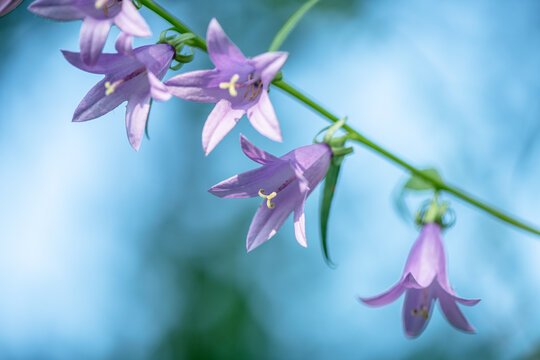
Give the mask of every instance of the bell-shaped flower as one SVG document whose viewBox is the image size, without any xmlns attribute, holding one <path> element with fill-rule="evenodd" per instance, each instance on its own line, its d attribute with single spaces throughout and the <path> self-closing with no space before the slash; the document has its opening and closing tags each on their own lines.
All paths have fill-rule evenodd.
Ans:
<svg viewBox="0 0 540 360">
<path fill-rule="evenodd" d="M 253 58 L 247 58 L 226 35 L 216 19 L 212 19 L 209 25 L 207 33 L 207 47 L 210 58 L 215 65 L 215 69 L 189 72 L 173 77 L 165 82 L 173 96 L 196 102 L 217 103 L 208 117 L 204 126 L 202 134 L 202 143 L 205 154 L 209 154 L 228 132 L 230 132 L 242 116 L 247 113 L 247 117 L 255 129 L 265 136 L 276 141 L 282 141 L 281 131 L 276 116 L 275 112 L 268 95 L 268 89 L 269 85 L 283 65 L 287 58 L 288 54 L 283 52 L 272 52 L 264 53 Z"/>
<path fill-rule="evenodd" d="M 290 214 L 294 211 L 294 224 L 296 240 L 303 246 L 307 246 L 305 227 L 304 205 L 308 196 L 325 176 L 332 158 L 332 151 L 327 144 L 313 144 L 298 148 L 278 158 L 256 147 L 241 135 L 241 146 L 244 153 L 252 160 L 263 165 L 259 168 L 236 175 L 212 187 L 209 192 L 219 197 L 226 198 L 239 198 L 260 197 L 264 199 L 253 219 L 247 235 L 247 250 L 251 251 L 275 235 Z"/>
<path fill-rule="evenodd" d="M 22 1 L 23 0 L 0 0 L 0 17 L 5 15 L 13 10 L 18 6 L 19 6 Z"/>
<path fill-rule="evenodd" d="M 63 51 L 65 58 L 73 65 L 82 70 L 92 73 L 105 75 L 104 79 L 97 83 L 85 96 L 75 111 L 73 118 L 73 122 L 81 122 L 97 118 L 111 111 L 127 100 L 126 127 L 129 141 L 134 149 L 138 151 L 143 136 L 150 108 L 151 99 L 166 101 L 171 97 L 161 80 L 167 71 L 175 54 L 174 48 L 168 44 L 157 44 L 144 46 L 131 50 L 130 36 L 121 35 L 116 43 L 118 54 L 103 54 L 95 65 L 89 66 L 82 62 L 78 53 Z"/>
<path fill-rule="evenodd" d="M 80 35 L 80 41 L 81 57 L 85 65 L 95 65 L 100 56 L 112 25 L 114 24 L 127 35 L 139 37 L 146 37 L 151 36 L 151 32 L 144 18 L 141 16 L 131 0 L 36 0 L 29 6 L 29 10 L 36 14 L 46 18 L 63 21 L 76 20 L 83 20 Z"/>
<path fill-rule="evenodd" d="M 402 312 L 405 334 L 410 337 L 415 337 L 422 333 L 430 318 L 435 299 L 439 299 L 440 306 L 447 320 L 456 328 L 473 334 L 474 330 L 462 313 L 457 304 L 458 303 L 469 306 L 477 304 L 480 300 L 470 300 L 458 297 L 450 285 L 447 277 L 445 253 L 441 233 L 441 226 L 437 223 L 431 222 L 424 225 L 418 239 L 412 247 L 402 276 L 398 283 L 386 292 L 378 296 L 370 298 L 360 298 L 365 304 L 372 306 L 382 306 L 393 302 L 405 292 L 405 300 Z"/>
</svg>

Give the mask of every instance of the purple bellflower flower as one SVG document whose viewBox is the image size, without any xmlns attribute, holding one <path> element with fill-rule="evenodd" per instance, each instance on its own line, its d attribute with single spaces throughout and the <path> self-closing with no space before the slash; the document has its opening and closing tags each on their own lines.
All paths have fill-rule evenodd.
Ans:
<svg viewBox="0 0 540 360">
<path fill-rule="evenodd" d="M 386 292 L 377 297 L 359 299 L 370 306 L 381 306 L 389 304 L 406 292 L 405 300 L 402 312 L 405 333 L 409 337 L 416 337 L 422 333 L 430 318 L 434 302 L 438 297 L 442 311 L 449 322 L 456 328 L 469 333 L 475 333 L 474 329 L 468 322 L 457 305 L 459 303 L 469 306 L 477 304 L 480 300 L 469 300 L 458 297 L 449 284 L 446 271 L 446 263 L 440 225 L 433 222 L 425 224 L 418 239 L 413 246 L 408 257 L 403 274 L 399 282 Z"/>
<path fill-rule="evenodd" d="M 264 53 L 253 58 L 246 58 L 242 52 L 236 47 L 226 35 L 216 19 L 212 19 L 209 25 L 207 33 L 207 46 L 209 55 L 216 69 L 189 72 L 173 77 L 165 82 L 173 96 L 196 102 L 217 103 L 208 117 L 204 126 L 202 134 L 202 142 L 204 151 L 207 156 L 231 129 L 246 112 L 250 122 L 257 131 L 269 138 L 276 141 L 282 141 L 281 131 L 272 105 L 268 96 L 268 88 L 270 83 L 286 61 L 288 54 L 283 52 L 272 52 Z"/>
<path fill-rule="evenodd" d="M 75 111 L 73 118 L 73 122 L 81 122 L 97 118 L 111 111 L 125 101 L 127 101 L 126 126 L 129 141 L 134 149 L 139 150 L 150 108 L 150 99 L 165 101 L 171 97 L 161 80 L 167 71 L 176 51 L 170 44 L 158 44 L 144 46 L 131 50 L 131 38 L 123 33 L 116 42 L 117 54 L 103 54 L 95 65 L 90 66 L 83 63 L 78 53 L 63 51 L 65 57 L 73 66 L 88 72 L 105 75 L 105 78 L 96 84 L 83 99 Z"/>
<path fill-rule="evenodd" d="M 23 0 L 0 0 L 0 17 L 5 15 L 13 10 L 18 6 L 19 6 L 22 1 Z"/>
<path fill-rule="evenodd" d="M 263 165 L 263 167 L 236 175 L 212 187 L 209 192 L 219 197 L 226 198 L 235 198 L 262 197 L 264 200 L 257 211 L 250 226 L 247 237 L 247 250 L 251 251 L 271 238 L 283 224 L 290 214 L 294 211 L 294 225 L 296 238 L 300 245 L 307 247 L 305 228 L 305 222 L 304 207 L 306 199 L 326 174 L 332 158 L 332 151 L 327 144 L 313 144 L 298 148 L 278 158 L 256 147 L 241 135 L 240 139 L 243 152 L 252 160 Z"/>
<path fill-rule="evenodd" d="M 80 41 L 81 57 L 85 65 L 95 65 L 101 54 L 111 27 L 114 23 L 124 33 L 131 36 L 142 37 L 146 37 L 151 36 L 151 32 L 144 18 L 141 16 L 131 0 L 36 0 L 29 6 L 29 10 L 38 15 L 51 19 L 64 21 L 73 20 L 83 20 L 80 35 Z"/>
</svg>

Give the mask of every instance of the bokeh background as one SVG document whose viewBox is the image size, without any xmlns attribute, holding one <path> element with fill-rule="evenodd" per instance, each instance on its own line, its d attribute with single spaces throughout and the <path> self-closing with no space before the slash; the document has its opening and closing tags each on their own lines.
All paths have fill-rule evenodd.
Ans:
<svg viewBox="0 0 540 360">
<path fill-rule="evenodd" d="M 360 304 L 356 297 L 376 295 L 397 281 L 418 229 L 398 215 L 394 201 L 407 174 L 361 146 L 344 163 L 330 221 L 330 252 L 338 267 L 330 269 L 321 256 L 318 222 L 319 190 L 310 197 L 306 208 L 308 249 L 296 244 L 290 218 L 273 239 L 247 255 L 244 237 L 260 200 L 221 200 L 205 192 L 210 186 L 228 177 L 257 166 L 240 153 L 239 133 L 278 156 L 307 143 L 328 123 L 277 89 L 270 91 L 286 140 L 276 144 L 256 133 L 245 118 L 207 159 L 200 145 L 201 129 L 212 105 L 191 103 L 175 99 L 152 106 L 149 133 L 138 154 L 130 148 L 125 134 L 123 105 L 100 119 L 84 123 L 70 123 L 74 108 L 99 77 L 73 69 L 63 58 L 58 49 L 77 50 L 80 22 L 57 23 L 29 14 L 27 2 L 0 21 L 0 345 L 1 359 L 399 359 L 507 358 L 532 359 L 540 356 L 540 239 L 507 226 L 453 198 L 449 198 L 457 215 L 456 225 L 445 233 L 450 281 L 462 297 L 483 299 L 476 307 L 462 309 L 477 331 L 475 336 L 456 331 L 444 319 L 437 305 L 425 334 L 413 341 L 404 337 L 401 321 L 401 300 L 376 310 Z M 286 79 L 323 103 L 369 137 L 422 167 L 436 166 L 445 178 L 497 206 L 540 224 L 540 170 L 540 1 L 376 1 L 326 0 L 313 9 L 283 46 L 291 54 L 283 70 Z M 161 3 L 203 36 L 210 18 L 216 17 L 229 35 L 248 56 L 264 52 L 276 32 L 301 1 L 165 0 Z M 153 42 L 168 25 L 149 11 L 141 10 L 154 31 L 154 39 L 137 41 L 139 45 Z M 212 67 L 207 57 L 198 51 L 194 62 L 184 67 L 185 71 Z M 407 197 L 413 211 L 429 194 Z M 115 29 L 106 48 L 112 51 Z"/>
</svg>

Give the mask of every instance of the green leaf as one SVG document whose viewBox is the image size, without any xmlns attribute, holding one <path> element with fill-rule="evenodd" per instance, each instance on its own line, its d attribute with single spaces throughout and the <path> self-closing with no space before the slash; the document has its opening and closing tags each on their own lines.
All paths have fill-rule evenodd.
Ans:
<svg viewBox="0 0 540 360">
<path fill-rule="evenodd" d="M 322 247 L 324 258 L 327 264 L 333 268 L 334 264 L 330 258 L 328 248 L 327 235 L 328 221 L 332 202 L 341 166 L 341 162 L 336 163 L 332 162 L 326 175 L 323 192 L 320 211 L 320 218 L 321 240 Z"/>
<path fill-rule="evenodd" d="M 285 23 L 282 27 L 277 33 L 272 42 L 269 48 L 269 51 L 277 51 L 300 20 L 319 0 L 310 0 L 301 6 Z"/>
<path fill-rule="evenodd" d="M 435 189 L 435 191 L 437 187 L 433 183 L 415 174 L 414 173 L 404 186 L 404 189 L 419 191 Z M 436 169 L 429 168 L 420 171 L 427 177 L 433 179 L 439 183 L 443 183 L 442 178 Z"/>
</svg>

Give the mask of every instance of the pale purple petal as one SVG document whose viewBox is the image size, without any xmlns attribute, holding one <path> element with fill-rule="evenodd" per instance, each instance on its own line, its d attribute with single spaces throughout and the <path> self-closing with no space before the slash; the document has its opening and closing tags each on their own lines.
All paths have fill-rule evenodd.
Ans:
<svg viewBox="0 0 540 360">
<path fill-rule="evenodd" d="M 162 79 L 167 71 L 175 53 L 174 48 L 168 44 L 154 44 L 140 47 L 134 50 L 135 57 L 146 66 L 149 71 L 155 74 L 158 79 Z"/>
<path fill-rule="evenodd" d="M 83 19 L 86 15 L 78 8 L 76 0 L 35 0 L 28 8 L 28 10 L 39 16 L 55 20 L 66 21 Z"/>
<path fill-rule="evenodd" d="M 72 121 L 77 122 L 85 121 L 97 118 L 109 112 L 128 99 L 129 93 L 121 86 L 111 94 L 107 96 L 105 93 L 106 90 L 105 83 L 109 79 L 105 78 L 94 86 L 87 94 L 80 103 L 75 111 Z"/>
<path fill-rule="evenodd" d="M 250 142 L 247 138 L 240 134 L 241 147 L 245 155 L 255 162 L 265 165 L 278 161 L 280 160 L 278 158 L 268 153 L 263 150 L 258 148 Z"/>
<path fill-rule="evenodd" d="M 148 116 L 150 108 L 150 95 L 143 94 L 141 95 L 135 94 L 129 99 L 126 114 L 126 128 L 129 141 L 133 148 L 138 151 L 143 137 Z"/>
<path fill-rule="evenodd" d="M 440 306 L 447 320 L 455 327 L 463 331 L 472 333 L 475 332 L 474 328 L 470 325 L 455 302 L 453 297 L 447 294 L 441 290 L 439 296 Z"/>
<path fill-rule="evenodd" d="M 133 1 L 122 1 L 122 10 L 115 16 L 114 21 L 117 26 L 124 32 L 131 35 L 139 37 L 148 37 L 152 35 L 151 31 L 146 22 L 132 2 Z"/>
<path fill-rule="evenodd" d="M 302 200 L 296 204 L 294 211 L 294 220 L 295 236 L 298 243 L 303 247 L 307 247 L 307 241 L 305 227 L 305 214 L 304 209 L 307 196 L 307 192 L 305 190 L 304 195 Z"/>
<path fill-rule="evenodd" d="M 150 85 L 150 89 L 151 95 L 154 100 L 162 101 L 166 101 L 170 99 L 171 95 L 168 90 L 166 86 L 152 73 L 148 71 L 148 78 Z"/>
<path fill-rule="evenodd" d="M 133 54 L 133 50 L 132 45 L 133 36 L 123 32 L 121 32 L 116 41 L 115 46 L 116 51 L 121 54 L 131 55 Z"/>
<path fill-rule="evenodd" d="M 435 286 L 431 286 L 423 289 L 408 289 L 406 292 L 405 300 L 402 312 L 404 328 L 405 332 L 408 337 L 416 337 L 424 330 L 431 316 L 435 294 L 434 295 Z M 422 311 L 426 311 L 427 316 L 422 315 Z"/>
<path fill-rule="evenodd" d="M 275 190 L 287 180 L 291 178 L 294 174 L 288 163 L 280 161 L 276 162 L 259 168 L 236 175 L 213 186 L 209 192 L 216 196 L 224 198 L 242 198 L 257 197 L 259 190 L 263 189 L 269 193 Z"/>
<path fill-rule="evenodd" d="M 209 55 L 212 61 L 218 69 L 223 69 L 232 66 L 236 66 L 236 64 L 247 62 L 247 58 L 242 53 L 227 36 L 216 19 L 214 18 L 210 21 L 207 33 L 207 47 Z"/>
<path fill-rule="evenodd" d="M 418 239 L 413 246 L 408 257 L 405 268 L 404 273 L 411 273 L 415 279 L 422 287 L 428 287 L 436 276 L 440 280 L 446 277 L 446 267 L 445 254 L 442 241 L 441 233 L 441 229 L 439 225 L 434 223 L 428 223 L 423 227 Z"/>
<path fill-rule="evenodd" d="M 126 70 L 134 71 L 138 67 L 142 65 L 132 58 L 121 54 L 102 54 L 98 60 L 94 65 L 88 65 L 83 62 L 79 53 L 62 50 L 62 53 L 68 62 L 74 66 L 84 71 L 99 74 L 105 74 L 122 72 L 126 72 Z"/>
<path fill-rule="evenodd" d="M 173 77 L 165 82 L 168 87 L 171 94 L 179 98 L 191 101 L 207 103 L 218 103 L 223 97 L 224 91 L 218 87 L 220 82 L 230 80 L 228 79 L 225 80 L 218 70 L 214 69 L 215 70 L 202 70 L 185 73 Z"/>
<path fill-rule="evenodd" d="M 295 184 L 296 180 L 280 192 L 277 195 L 272 201 L 276 207 L 269 209 L 265 200 L 262 202 L 253 219 L 248 232 L 247 241 L 247 252 L 251 251 L 274 236 L 293 210 L 298 202 L 302 201 L 303 195 L 299 193 L 298 188 Z"/>
<path fill-rule="evenodd" d="M 112 21 L 108 19 L 97 19 L 90 17 L 86 17 L 81 27 L 80 40 L 81 56 L 84 63 L 90 65 L 96 64 L 101 54 L 109 32 L 112 24 Z"/>
<path fill-rule="evenodd" d="M 280 142 L 282 141 L 282 137 L 280 127 L 273 107 L 268 96 L 267 91 L 263 90 L 257 102 L 248 109 L 247 113 L 249 120 L 252 125 L 258 132 L 272 140 Z"/>
<path fill-rule="evenodd" d="M 216 105 L 208 117 L 204 125 L 202 135 L 202 143 L 205 154 L 208 155 L 223 138 L 226 134 L 230 132 L 237 123 L 240 118 L 245 114 L 245 110 L 235 110 L 231 108 L 231 104 L 226 100 L 221 100 Z"/>
<path fill-rule="evenodd" d="M 469 299 L 461 298 L 456 296 L 452 296 L 453 299 L 458 302 L 464 305 L 469 306 L 473 306 L 480 302 L 482 300 L 480 299 Z"/>
<path fill-rule="evenodd" d="M 332 158 L 332 152 L 330 148 L 327 144 L 313 144 L 301 147 L 300 147 L 292 151 L 281 157 L 284 160 L 290 160 L 299 168 L 307 182 L 309 189 L 314 190 L 320 182 L 325 177 Z"/>
<path fill-rule="evenodd" d="M 362 302 L 370 306 L 383 306 L 388 304 L 394 301 L 401 296 L 404 291 L 405 291 L 405 287 L 402 286 L 401 282 L 399 282 L 387 291 L 377 296 L 369 298 L 359 298 Z"/>
<path fill-rule="evenodd" d="M 18 6 L 19 6 L 22 1 L 23 0 L 1 0 L 0 3 L 0 17 L 5 15 L 13 10 Z"/>
<path fill-rule="evenodd" d="M 284 52 L 267 52 L 254 57 L 251 61 L 256 69 L 261 73 L 261 78 L 266 89 L 270 83 L 271 83 L 275 76 L 280 70 L 284 64 L 288 57 L 288 53 Z"/>
</svg>

